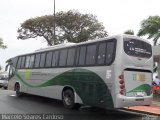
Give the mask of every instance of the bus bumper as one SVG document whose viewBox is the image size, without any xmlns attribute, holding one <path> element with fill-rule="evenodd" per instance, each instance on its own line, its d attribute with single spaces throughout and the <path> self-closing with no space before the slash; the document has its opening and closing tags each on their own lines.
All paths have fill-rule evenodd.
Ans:
<svg viewBox="0 0 160 120">
<path fill-rule="evenodd" d="M 121 95 L 117 95 L 116 104 L 115 103 L 115 108 L 120 108 L 132 106 L 140 106 L 147 105 L 151 105 L 152 100 L 153 98 L 153 94 L 149 95 L 151 96 L 139 97 L 129 97 Z"/>
</svg>

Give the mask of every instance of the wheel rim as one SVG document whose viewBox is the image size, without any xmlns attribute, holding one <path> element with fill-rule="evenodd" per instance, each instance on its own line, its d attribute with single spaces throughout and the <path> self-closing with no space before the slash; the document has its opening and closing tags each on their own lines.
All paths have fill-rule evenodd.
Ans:
<svg viewBox="0 0 160 120">
<path fill-rule="evenodd" d="M 72 99 L 70 94 L 68 93 L 64 93 L 63 96 L 64 101 L 66 105 L 71 105 L 72 103 Z"/>
</svg>

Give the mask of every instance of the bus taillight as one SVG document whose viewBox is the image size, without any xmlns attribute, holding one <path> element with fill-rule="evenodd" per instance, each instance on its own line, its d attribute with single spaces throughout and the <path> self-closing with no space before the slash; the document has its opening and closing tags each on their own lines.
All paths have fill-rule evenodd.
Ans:
<svg viewBox="0 0 160 120">
<path fill-rule="evenodd" d="M 120 89 L 124 89 L 125 87 L 123 83 L 121 86 L 120 84 Z"/>
<path fill-rule="evenodd" d="M 124 76 L 123 75 L 119 75 L 119 81 L 120 85 L 124 84 Z"/>
<path fill-rule="evenodd" d="M 119 75 L 119 79 L 122 80 L 124 80 L 124 76 L 123 75 Z"/>
<path fill-rule="evenodd" d="M 122 84 L 124 83 L 124 80 L 120 80 L 119 83 Z"/>
<path fill-rule="evenodd" d="M 120 90 L 120 94 L 123 95 L 124 95 L 124 90 Z"/>
<path fill-rule="evenodd" d="M 125 88 L 124 79 L 124 75 L 122 74 L 123 75 L 119 75 L 119 85 L 120 83 L 119 87 L 120 85 L 120 91 L 118 92 L 122 95 L 126 94 L 125 93 Z"/>
</svg>

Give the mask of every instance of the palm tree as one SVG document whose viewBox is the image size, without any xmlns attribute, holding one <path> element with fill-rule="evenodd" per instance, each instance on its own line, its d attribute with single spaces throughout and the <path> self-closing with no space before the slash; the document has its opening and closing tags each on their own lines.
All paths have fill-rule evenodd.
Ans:
<svg viewBox="0 0 160 120">
<path fill-rule="evenodd" d="M 127 30 L 123 33 L 125 34 L 132 35 L 134 35 L 134 31 L 132 30 Z"/>
<path fill-rule="evenodd" d="M 6 49 L 7 47 L 8 46 L 4 45 L 3 40 L 4 39 L 0 38 L 0 48 L 2 49 Z M 0 72 L 2 70 L 2 66 L 0 66 Z"/>
<path fill-rule="evenodd" d="M 0 38 L 0 48 L 4 49 L 8 47 L 5 45 L 4 44 L 2 38 Z"/>
<path fill-rule="evenodd" d="M 141 28 L 138 33 L 138 36 L 141 36 L 148 35 L 148 39 L 154 38 L 153 39 L 154 44 L 155 46 L 158 42 L 159 37 L 160 39 L 160 16 L 149 16 L 149 18 L 142 21 L 141 26 Z"/>
</svg>

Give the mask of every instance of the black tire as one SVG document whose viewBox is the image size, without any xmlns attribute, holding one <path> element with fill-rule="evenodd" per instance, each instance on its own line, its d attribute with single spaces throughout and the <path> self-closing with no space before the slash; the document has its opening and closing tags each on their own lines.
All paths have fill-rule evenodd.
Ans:
<svg viewBox="0 0 160 120">
<path fill-rule="evenodd" d="M 8 87 L 4 87 L 4 88 L 6 91 Z"/>
<path fill-rule="evenodd" d="M 18 97 L 22 97 L 20 96 L 22 95 L 20 91 L 20 86 L 17 82 L 15 85 L 16 96 Z"/>
<path fill-rule="evenodd" d="M 73 90 L 69 89 L 67 89 L 63 91 L 62 94 L 62 99 L 64 107 L 70 109 L 78 109 L 81 105 L 74 102 L 75 98 Z"/>
</svg>

